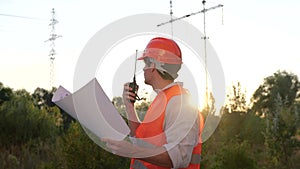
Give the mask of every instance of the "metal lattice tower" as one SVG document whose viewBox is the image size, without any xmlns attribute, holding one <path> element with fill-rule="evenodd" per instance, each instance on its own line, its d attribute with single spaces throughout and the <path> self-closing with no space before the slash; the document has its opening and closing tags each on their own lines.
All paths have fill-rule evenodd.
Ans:
<svg viewBox="0 0 300 169">
<path fill-rule="evenodd" d="M 173 10 L 172 7 L 173 9 L 172 0 L 170 0 L 170 20 L 173 20 Z M 173 22 L 171 22 L 171 30 L 172 40 L 173 38 Z"/>
<path fill-rule="evenodd" d="M 207 61 L 207 39 L 210 38 L 206 36 L 206 12 L 205 5 L 206 1 L 204 0 L 202 1 L 203 7 L 203 29 L 204 37 L 201 38 L 204 39 L 204 48 L 205 64 L 205 95 L 206 103 L 206 107 L 209 108 L 209 103 L 208 98 L 209 100 L 208 87 L 208 78 Z"/>
<path fill-rule="evenodd" d="M 51 47 L 48 57 L 49 55 L 50 63 L 50 77 L 49 81 L 50 85 L 50 88 L 52 88 L 54 84 L 54 62 L 56 53 L 55 48 L 55 40 L 60 37 L 62 37 L 61 35 L 57 35 L 55 31 L 55 26 L 58 22 L 59 21 L 55 19 L 55 10 L 56 9 L 52 8 L 52 19 L 51 17 L 49 27 L 51 27 L 50 36 L 45 42 L 50 42 L 50 49 Z"/>
<path fill-rule="evenodd" d="M 170 0 L 170 14 L 171 18 L 169 21 L 158 24 L 157 27 L 165 25 L 170 23 L 171 25 L 171 29 L 172 39 L 173 37 L 173 22 L 189 17 L 193 15 L 200 14 L 198 13 L 203 13 L 204 19 L 204 25 L 203 23 L 204 31 L 204 36 L 200 38 L 204 39 L 204 47 L 205 65 L 205 77 L 206 81 L 205 87 L 205 91 L 206 107 L 209 108 L 209 104 L 208 99 L 209 99 L 208 86 L 208 78 L 207 61 L 207 49 L 206 44 L 207 46 L 207 41 L 208 37 L 206 35 L 206 21 L 205 14 L 210 10 L 216 9 L 217 8 L 222 7 L 222 14 L 223 12 L 223 5 L 221 4 L 214 6 L 210 8 L 205 8 L 206 1 L 204 0 L 202 1 L 203 9 L 203 10 L 185 15 L 181 17 L 173 19 L 172 2 L 172 0 Z M 223 23 L 223 14 L 222 16 L 222 25 Z"/>
</svg>

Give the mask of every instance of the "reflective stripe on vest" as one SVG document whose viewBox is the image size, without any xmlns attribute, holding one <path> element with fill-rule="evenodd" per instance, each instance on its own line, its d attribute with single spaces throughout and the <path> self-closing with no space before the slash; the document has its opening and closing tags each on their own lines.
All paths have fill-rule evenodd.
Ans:
<svg viewBox="0 0 300 169">
<path fill-rule="evenodd" d="M 191 159 L 190 164 L 200 164 L 201 160 L 201 154 L 192 154 L 192 155 Z"/>
<path fill-rule="evenodd" d="M 140 160 L 139 160 L 134 160 L 133 164 L 131 166 L 132 169 L 149 169 L 145 166 L 144 165 Z"/>
<path fill-rule="evenodd" d="M 170 99 L 174 96 L 178 95 L 187 94 L 187 91 L 178 85 L 175 85 L 159 93 L 158 94 L 149 107 L 143 122 L 139 126 L 136 131 L 136 137 L 143 140 L 156 146 L 161 146 L 166 144 L 166 140 L 164 132 L 164 127 L 163 127 L 166 107 Z M 199 144 L 193 149 L 193 153 L 191 158 L 190 165 L 186 169 L 200 169 L 201 153 L 202 142 L 201 139 L 201 135 L 199 137 Z M 164 167 L 160 167 L 140 160 L 132 159 L 131 164 L 131 169 L 167 169 Z M 199 121 L 200 125 L 199 129 L 201 134 L 203 128 L 204 121 L 202 116 L 200 112 L 199 113 L 200 120 Z M 158 112 L 159 108 L 162 112 Z"/>
<path fill-rule="evenodd" d="M 139 160 L 134 160 L 132 165 L 131 166 L 132 169 L 149 169 Z M 200 164 L 201 160 L 201 154 L 192 154 L 192 155 L 191 159 L 190 164 Z"/>
</svg>

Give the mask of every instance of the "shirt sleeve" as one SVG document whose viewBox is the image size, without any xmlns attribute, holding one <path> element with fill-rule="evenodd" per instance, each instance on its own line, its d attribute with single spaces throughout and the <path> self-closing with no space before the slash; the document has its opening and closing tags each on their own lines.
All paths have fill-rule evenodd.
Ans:
<svg viewBox="0 0 300 169">
<path fill-rule="evenodd" d="M 166 137 L 167 142 L 164 146 L 167 150 L 173 164 L 173 168 L 183 168 L 188 166 L 190 162 L 193 149 L 198 143 L 199 135 L 199 119 L 197 106 L 192 103 L 189 95 L 180 95 L 172 97 L 167 105 L 165 113 L 165 121 L 164 126 Z"/>
</svg>

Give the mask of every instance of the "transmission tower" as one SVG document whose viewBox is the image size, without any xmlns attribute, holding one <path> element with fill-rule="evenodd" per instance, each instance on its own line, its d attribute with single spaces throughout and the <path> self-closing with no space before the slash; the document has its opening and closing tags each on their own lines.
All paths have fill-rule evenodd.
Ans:
<svg viewBox="0 0 300 169">
<path fill-rule="evenodd" d="M 205 76 L 206 82 L 205 87 L 205 91 L 206 107 L 209 108 L 209 104 L 208 99 L 209 99 L 208 86 L 208 78 L 207 61 L 207 48 L 206 50 L 207 43 L 207 39 L 209 39 L 206 35 L 206 20 L 205 16 L 206 12 L 207 12 L 214 9 L 221 7 L 223 8 L 223 5 L 221 4 L 209 8 L 205 8 L 206 1 L 204 0 L 202 1 L 203 9 L 200 11 L 188 14 L 178 18 L 173 19 L 172 2 L 172 0 L 170 0 L 170 14 L 171 18 L 169 21 L 158 24 L 157 27 L 165 25 L 170 23 L 171 25 L 171 33 L 173 38 L 173 22 L 189 17 L 193 15 L 200 14 L 198 13 L 203 13 L 204 18 L 203 21 L 204 32 L 204 36 L 200 38 L 204 39 L 204 47 L 205 65 Z M 223 23 L 223 16 L 222 18 L 222 25 Z M 223 13 L 223 10 L 222 11 Z"/>
<path fill-rule="evenodd" d="M 55 26 L 58 22 L 59 21 L 55 19 L 55 10 L 53 7 L 51 12 L 52 14 L 52 19 L 51 17 L 49 26 L 51 29 L 49 39 L 48 39 L 44 42 L 50 42 L 50 51 L 48 57 L 49 55 L 50 63 L 50 80 L 49 78 L 50 87 L 51 89 L 54 85 L 54 62 L 56 53 L 55 48 L 55 40 L 58 38 L 62 37 L 61 35 L 57 35 L 55 31 Z"/>
</svg>

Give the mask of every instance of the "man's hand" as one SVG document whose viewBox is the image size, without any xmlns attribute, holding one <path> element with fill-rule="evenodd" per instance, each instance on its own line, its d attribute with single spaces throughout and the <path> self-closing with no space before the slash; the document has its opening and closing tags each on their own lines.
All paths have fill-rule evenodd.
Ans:
<svg viewBox="0 0 300 169">
<path fill-rule="evenodd" d="M 124 84 L 123 93 L 123 101 L 126 107 L 133 107 L 133 102 L 131 102 L 131 100 L 135 100 L 136 96 L 136 94 L 130 91 L 134 90 L 129 86 L 129 82 Z"/>
<path fill-rule="evenodd" d="M 135 99 L 136 96 L 135 93 L 129 92 L 133 89 L 130 87 L 129 86 L 129 82 L 124 84 L 123 93 L 123 101 L 125 105 L 127 116 L 128 121 L 128 125 L 130 128 L 131 132 L 130 134 L 131 136 L 135 136 L 135 132 L 137 128 L 140 124 L 140 122 L 136 113 L 134 109 L 134 103 L 129 100 Z"/>
<path fill-rule="evenodd" d="M 158 147 L 148 148 L 135 145 L 129 142 L 124 140 L 120 141 L 113 140 L 106 138 L 104 138 L 100 140 L 107 143 L 106 144 L 106 145 L 109 150 L 114 154 L 125 157 L 134 158 L 142 160 L 160 166 L 172 168 L 174 166 L 173 165 L 168 153 L 164 147 Z"/>
<path fill-rule="evenodd" d="M 113 140 L 106 138 L 104 138 L 100 140 L 104 142 L 105 142 L 107 147 L 112 153 L 120 156 L 133 158 L 137 157 L 138 151 L 138 147 L 133 145 L 133 144 L 129 142 L 124 140 L 120 141 Z"/>
</svg>

